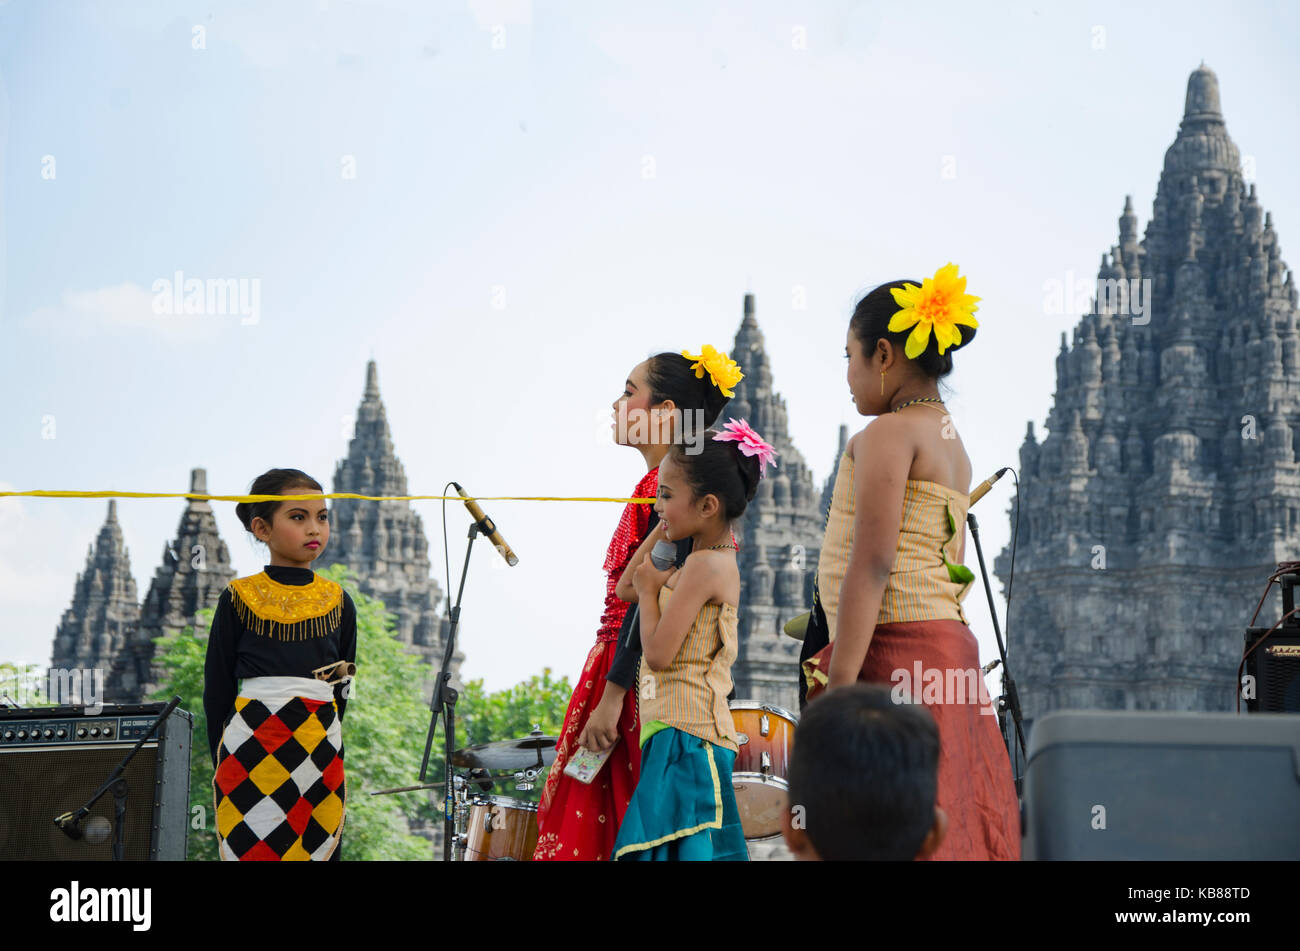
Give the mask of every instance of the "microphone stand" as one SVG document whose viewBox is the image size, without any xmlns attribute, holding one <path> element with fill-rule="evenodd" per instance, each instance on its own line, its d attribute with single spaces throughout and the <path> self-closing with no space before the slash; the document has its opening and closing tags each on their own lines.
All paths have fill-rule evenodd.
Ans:
<svg viewBox="0 0 1300 951">
<path fill-rule="evenodd" d="M 115 817 L 112 855 L 113 861 L 124 861 L 126 812 L 128 785 L 123 776 L 126 767 L 145 742 L 149 740 L 181 701 L 180 695 L 174 695 L 157 717 L 146 733 L 141 737 L 109 776 L 105 782 L 84 805 L 74 812 L 65 813 L 53 819 L 54 824 L 74 840 L 82 838 L 81 824 L 88 816 L 91 809 L 102 796 L 111 789 L 113 793 Z"/>
<path fill-rule="evenodd" d="M 967 520 L 973 539 L 988 603 L 1003 672 L 1003 695 L 999 700 L 1000 719 L 1004 710 L 1010 710 L 1022 759 L 1026 758 L 1026 746 L 1022 728 L 1022 713 L 1016 686 L 1007 663 L 1006 650 L 994 603 L 989 579 L 980 543 L 978 525 L 973 513 L 968 511 Z M 1022 778 L 1013 768 L 1013 776 L 1017 795 L 1021 794 Z"/>
<path fill-rule="evenodd" d="M 451 758 L 455 740 L 455 709 L 459 692 L 450 686 L 450 665 L 454 653 L 461 605 L 468 567 L 474 541 L 480 532 L 489 536 L 496 527 L 486 515 L 482 520 L 472 523 L 469 529 L 466 553 L 455 604 L 449 614 L 449 632 L 444 648 L 444 656 L 431 703 L 431 718 L 419 778 L 425 784 L 433 740 L 439 715 L 444 713 L 444 781 L 444 838 L 443 861 L 452 861 L 454 780 Z"/>
</svg>

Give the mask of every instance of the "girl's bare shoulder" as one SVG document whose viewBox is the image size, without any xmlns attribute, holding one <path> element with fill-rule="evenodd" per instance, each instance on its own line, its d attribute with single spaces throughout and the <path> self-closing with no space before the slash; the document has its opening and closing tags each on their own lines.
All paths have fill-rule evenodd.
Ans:
<svg viewBox="0 0 1300 951">
<path fill-rule="evenodd" d="M 904 425 L 904 420 L 896 414 L 889 413 L 877 416 L 851 437 L 846 444 L 846 451 L 850 458 L 856 460 L 856 454 L 862 445 L 869 442 L 878 445 L 909 440 L 909 428 Z"/>
<path fill-rule="evenodd" d="M 727 549 L 693 551 L 687 559 L 687 565 L 695 559 L 695 577 L 706 587 L 708 603 L 734 603 L 738 601 L 740 582 L 736 551 Z"/>
<path fill-rule="evenodd" d="M 683 571 L 688 566 L 693 566 L 693 571 L 703 573 L 725 570 L 729 563 L 735 565 L 736 551 L 731 549 L 703 549 L 690 552 L 683 565 Z"/>
</svg>

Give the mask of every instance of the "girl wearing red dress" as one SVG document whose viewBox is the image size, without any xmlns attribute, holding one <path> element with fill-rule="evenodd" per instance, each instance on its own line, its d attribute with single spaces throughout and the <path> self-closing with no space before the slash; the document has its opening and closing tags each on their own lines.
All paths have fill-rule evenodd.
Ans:
<svg viewBox="0 0 1300 951">
<path fill-rule="evenodd" d="M 627 503 L 605 556 L 606 595 L 596 639 L 574 688 L 559 738 L 556 760 L 549 770 L 538 808 L 538 841 L 533 860 L 603 861 L 609 858 L 621 822 L 640 774 L 640 730 L 634 686 L 640 655 L 639 640 L 624 637 L 630 604 L 618 597 L 615 589 L 626 567 L 657 521 L 651 504 Z M 720 378 L 737 382 L 741 376 L 735 363 L 706 345 L 701 355 L 660 353 L 637 365 L 629 372 L 622 395 L 612 404 L 614 443 L 640 451 L 647 469 L 629 497 L 656 498 L 658 466 L 674 442 L 698 443 L 734 393 L 728 385 L 715 384 L 715 374 L 704 371 L 706 365 L 731 367 L 730 374 Z M 613 752 L 589 785 L 564 775 L 565 764 L 579 747 L 601 752 L 613 744 Z M 677 550 L 679 562 L 689 553 L 689 540 Z"/>
</svg>

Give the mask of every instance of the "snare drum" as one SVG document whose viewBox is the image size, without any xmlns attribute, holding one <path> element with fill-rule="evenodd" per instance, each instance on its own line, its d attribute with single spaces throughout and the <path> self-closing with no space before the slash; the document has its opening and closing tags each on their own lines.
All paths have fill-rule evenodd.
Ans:
<svg viewBox="0 0 1300 951">
<path fill-rule="evenodd" d="M 739 747 L 732 775 L 735 796 L 745 839 L 761 839 L 781 834 L 783 813 L 787 806 L 789 760 L 798 717 L 780 707 L 755 701 L 735 700 L 729 704 L 737 730 Z"/>
<path fill-rule="evenodd" d="M 478 796 L 470 804 L 464 861 L 531 861 L 538 837 L 537 803 L 496 796 Z"/>
</svg>

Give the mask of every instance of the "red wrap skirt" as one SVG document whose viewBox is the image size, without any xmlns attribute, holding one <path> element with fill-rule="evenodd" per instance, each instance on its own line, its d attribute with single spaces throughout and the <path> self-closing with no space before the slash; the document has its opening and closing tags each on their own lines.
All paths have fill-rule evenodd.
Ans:
<svg viewBox="0 0 1300 951">
<path fill-rule="evenodd" d="M 999 730 L 997 716 L 985 690 L 976 640 L 967 625 L 957 620 L 938 619 L 877 624 L 858 680 L 896 688 L 905 687 L 930 710 L 937 724 L 940 742 L 937 802 L 948 816 L 948 831 L 938 850 L 928 858 L 936 860 L 1019 860 L 1021 839 L 1018 804 L 1008 754 Z M 812 668 L 818 672 L 807 694 L 810 701 L 826 689 L 824 677 L 829 671 L 834 642 L 805 662 L 805 670 Z M 970 683 L 980 688 L 978 695 L 971 696 Z M 943 689 L 930 689 L 942 682 Z"/>
<path fill-rule="evenodd" d="M 600 701 L 617 646 L 616 639 L 599 640 L 591 649 L 570 701 L 557 746 L 557 756 L 549 771 L 540 801 L 538 816 L 538 841 L 533 860 L 605 861 L 610 858 L 618 830 L 639 778 L 640 756 L 640 727 L 634 689 L 626 692 L 618 725 L 620 737 L 608 760 L 590 784 L 584 784 L 563 773 L 590 715 Z"/>
</svg>

